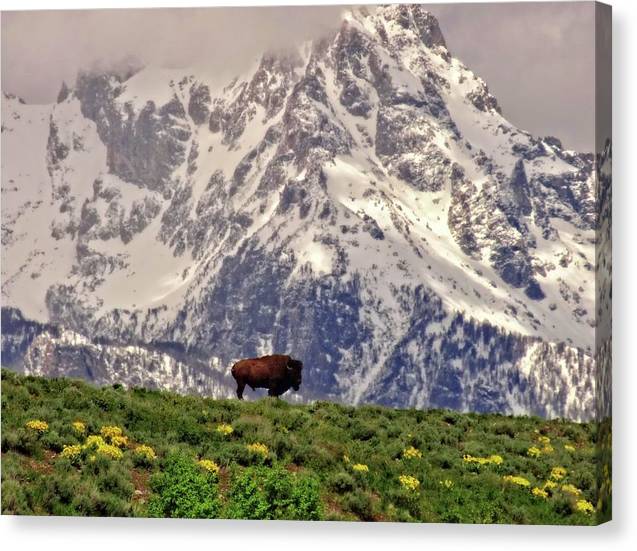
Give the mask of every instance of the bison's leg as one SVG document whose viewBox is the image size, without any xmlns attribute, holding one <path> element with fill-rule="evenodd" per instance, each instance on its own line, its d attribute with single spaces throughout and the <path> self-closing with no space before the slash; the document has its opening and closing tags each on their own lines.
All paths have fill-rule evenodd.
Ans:
<svg viewBox="0 0 637 551">
<path fill-rule="evenodd" d="M 245 382 L 241 381 L 237 381 L 237 396 L 239 400 L 243 400 L 243 393 L 246 385 Z"/>
<path fill-rule="evenodd" d="M 268 390 L 268 395 L 272 397 L 276 397 L 280 396 L 283 392 L 280 392 L 279 385 L 275 382 L 271 383 Z"/>
</svg>

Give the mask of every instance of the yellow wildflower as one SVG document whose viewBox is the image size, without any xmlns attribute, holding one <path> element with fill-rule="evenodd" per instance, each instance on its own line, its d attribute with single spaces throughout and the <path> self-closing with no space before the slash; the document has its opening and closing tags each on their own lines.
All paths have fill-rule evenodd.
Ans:
<svg viewBox="0 0 637 551">
<path fill-rule="evenodd" d="M 40 420 L 35 419 L 27 422 L 25 426 L 29 429 L 41 434 L 47 431 L 49 427 L 48 423 Z"/>
<path fill-rule="evenodd" d="M 548 445 L 551 441 L 551 439 L 549 437 L 545 436 L 538 436 L 537 438 L 538 442 L 543 443 L 541 444 Z"/>
<path fill-rule="evenodd" d="M 553 481 L 549 480 L 548 480 L 544 483 L 543 488 L 546 489 L 552 490 L 555 489 L 557 487 L 557 483 Z"/>
<path fill-rule="evenodd" d="M 101 446 L 106 445 L 105 440 L 99 435 L 89 435 L 85 441 L 84 447 L 87 448 L 96 449 Z"/>
<path fill-rule="evenodd" d="M 343 460 L 345 463 L 349 463 L 350 461 L 350 459 L 348 455 L 346 454 L 343 455 Z"/>
<path fill-rule="evenodd" d="M 445 488 L 447 489 L 451 489 L 452 488 L 454 484 L 452 480 L 446 479 L 443 481 L 444 480 L 439 481 L 439 484 Z"/>
<path fill-rule="evenodd" d="M 124 447 L 128 445 L 128 438 L 125 436 L 120 436 L 116 435 L 111 437 L 111 444 L 118 447 Z"/>
<path fill-rule="evenodd" d="M 411 491 L 417 491 L 420 485 L 420 481 L 416 478 L 412 476 L 408 475 L 400 475 L 399 480 L 402 486 Z"/>
<path fill-rule="evenodd" d="M 507 482 L 521 486 L 526 487 L 530 486 L 530 483 L 526 478 L 519 476 L 508 475 L 503 477 L 503 481 Z"/>
<path fill-rule="evenodd" d="M 545 444 L 547 445 L 544 445 L 541 451 L 545 454 L 549 454 L 553 453 L 554 449 L 550 444 Z"/>
<path fill-rule="evenodd" d="M 74 460 L 79 458 L 81 454 L 83 449 L 81 445 L 65 445 L 60 455 L 62 457 L 67 458 L 71 460 Z"/>
<path fill-rule="evenodd" d="M 249 444 L 246 446 L 249 452 L 259 455 L 263 456 L 264 458 L 268 456 L 269 451 L 268 447 L 264 444 L 256 442 L 258 443 Z"/>
<path fill-rule="evenodd" d="M 581 499 L 583 500 L 578 500 L 575 505 L 575 507 L 576 511 L 581 512 L 587 514 L 593 513 L 594 511 L 594 507 L 589 501 Z"/>
<path fill-rule="evenodd" d="M 75 432 L 80 435 L 84 434 L 86 430 L 86 426 L 83 422 L 78 420 L 79 421 L 75 421 L 71 424 Z"/>
<path fill-rule="evenodd" d="M 566 468 L 559 466 L 555 466 L 557 467 L 553 467 L 551 471 L 550 478 L 556 481 L 558 481 L 562 479 L 566 476 L 567 472 Z"/>
<path fill-rule="evenodd" d="M 225 436 L 232 434 L 234 430 L 232 426 L 223 422 L 216 427 L 216 432 L 217 432 Z"/>
<path fill-rule="evenodd" d="M 422 455 L 421 451 L 412 446 L 407 447 L 403 452 L 403 458 L 408 459 L 420 458 L 423 456 Z"/>
<path fill-rule="evenodd" d="M 547 493 L 544 489 L 537 487 L 533 487 L 531 491 L 534 496 L 544 498 L 544 499 L 548 498 L 548 491 Z"/>
<path fill-rule="evenodd" d="M 578 496 L 582 493 L 577 487 L 572 484 L 565 484 L 561 486 L 561 490 L 566 493 L 570 494 L 577 497 Z"/>
<path fill-rule="evenodd" d="M 575 452 L 576 450 L 576 449 L 573 445 L 569 444 L 565 444 L 564 447 L 565 450 L 571 452 Z"/>
<path fill-rule="evenodd" d="M 357 464 L 352 465 L 352 469 L 355 471 L 360 472 L 369 472 L 369 467 L 365 464 L 355 463 Z"/>
<path fill-rule="evenodd" d="M 531 446 L 527 451 L 528 456 L 536 458 L 540 456 L 542 452 L 541 451 L 540 449 L 535 446 Z"/>
<path fill-rule="evenodd" d="M 145 459 L 149 461 L 155 460 L 157 456 L 154 450 L 151 446 L 145 445 L 138 445 L 134 450 L 134 454 Z"/>
<path fill-rule="evenodd" d="M 102 437 L 107 440 L 114 438 L 112 437 L 117 437 L 122 436 L 123 432 L 121 428 L 117 426 L 103 426 L 100 431 Z"/>
<path fill-rule="evenodd" d="M 220 468 L 214 461 L 207 459 L 202 459 L 198 461 L 198 464 L 207 471 L 213 474 L 217 475 L 219 472 Z"/>
<path fill-rule="evenodd" d="M 503 463 L 503 458 L 498 455 L 492 455 L 488 457 L 475 457 L 467 454 L 463 456 L 463 460 L 468 463 L 475 463 L 480 465 L 491 464 L 499 465 Z"/>
<path fill-rule="evenodd" d="M 111 459 L 120 460 L 123 456 L 123 452 L 117 447 L 113 445 L 108 444 L 104 444 L 97 447 L 97 453 L 102 455 Z"/>
</svg>

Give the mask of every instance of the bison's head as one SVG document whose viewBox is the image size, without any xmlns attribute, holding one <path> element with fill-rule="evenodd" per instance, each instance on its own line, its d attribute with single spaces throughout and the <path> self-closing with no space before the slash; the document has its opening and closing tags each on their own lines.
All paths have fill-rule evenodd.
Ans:
<svg viewBox="0 0 637 551">
<path fill-rule="evenodd" d="M 291 383 L 292 388 L 296 391 L 298 391 L 302 382 L 302 374 L 303 362 L 290 358 L 286 367 L 289 379 Z"/>
</svg>

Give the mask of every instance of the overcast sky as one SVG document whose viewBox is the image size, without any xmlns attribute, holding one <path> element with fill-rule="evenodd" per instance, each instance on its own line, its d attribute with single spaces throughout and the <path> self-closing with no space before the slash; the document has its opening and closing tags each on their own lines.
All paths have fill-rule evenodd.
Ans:
<svg viewBox="0 0 637 551">
<path fill-rule="evenodd" d="M 144 62 L 173 67 L 203 65 L 225 79 L 246 69 L 264 50 L 284 47 L 325 34 L 338 27 L 342 6 L 320 7 L 234 8 L 2 12 L 2 90 L 20 95 L 28 102 L 46 103 L 54 101 L 63 79 L 73 83 L 78 69 L 100 63 L 109 64 L 131 56 Z M 511 122 L 537 135 L 556 135 L 568 147 L 582 151 L 592 150 L 594 127 L 594 8 L 592 2 L 520 3 L 489 4 L 427 4 L 430 11 L 438 17 L 450 51 L 485 80 Z"/>
</svg>

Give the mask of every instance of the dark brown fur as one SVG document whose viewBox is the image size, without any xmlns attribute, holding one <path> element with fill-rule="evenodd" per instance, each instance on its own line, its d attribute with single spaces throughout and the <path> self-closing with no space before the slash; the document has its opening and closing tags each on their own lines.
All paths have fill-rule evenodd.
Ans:
<svg viewBox="0 0 637 551">
<path fill-rule="evenodd" d="M 231 372 L 237 383 L 237 395 L 239 399 L 243 399 L 243 392 L 247 384 L 252 390 L 259 388 L 267 388 L 269 396 L 279 396 L 291 388 L 298 391 L 302 381 L 301 371 L 303 366 L 302 362 L 293 359 L 287 355 L 271 355 L 258 358 L 240 360 L 233 365 Z"/>
</svg>

